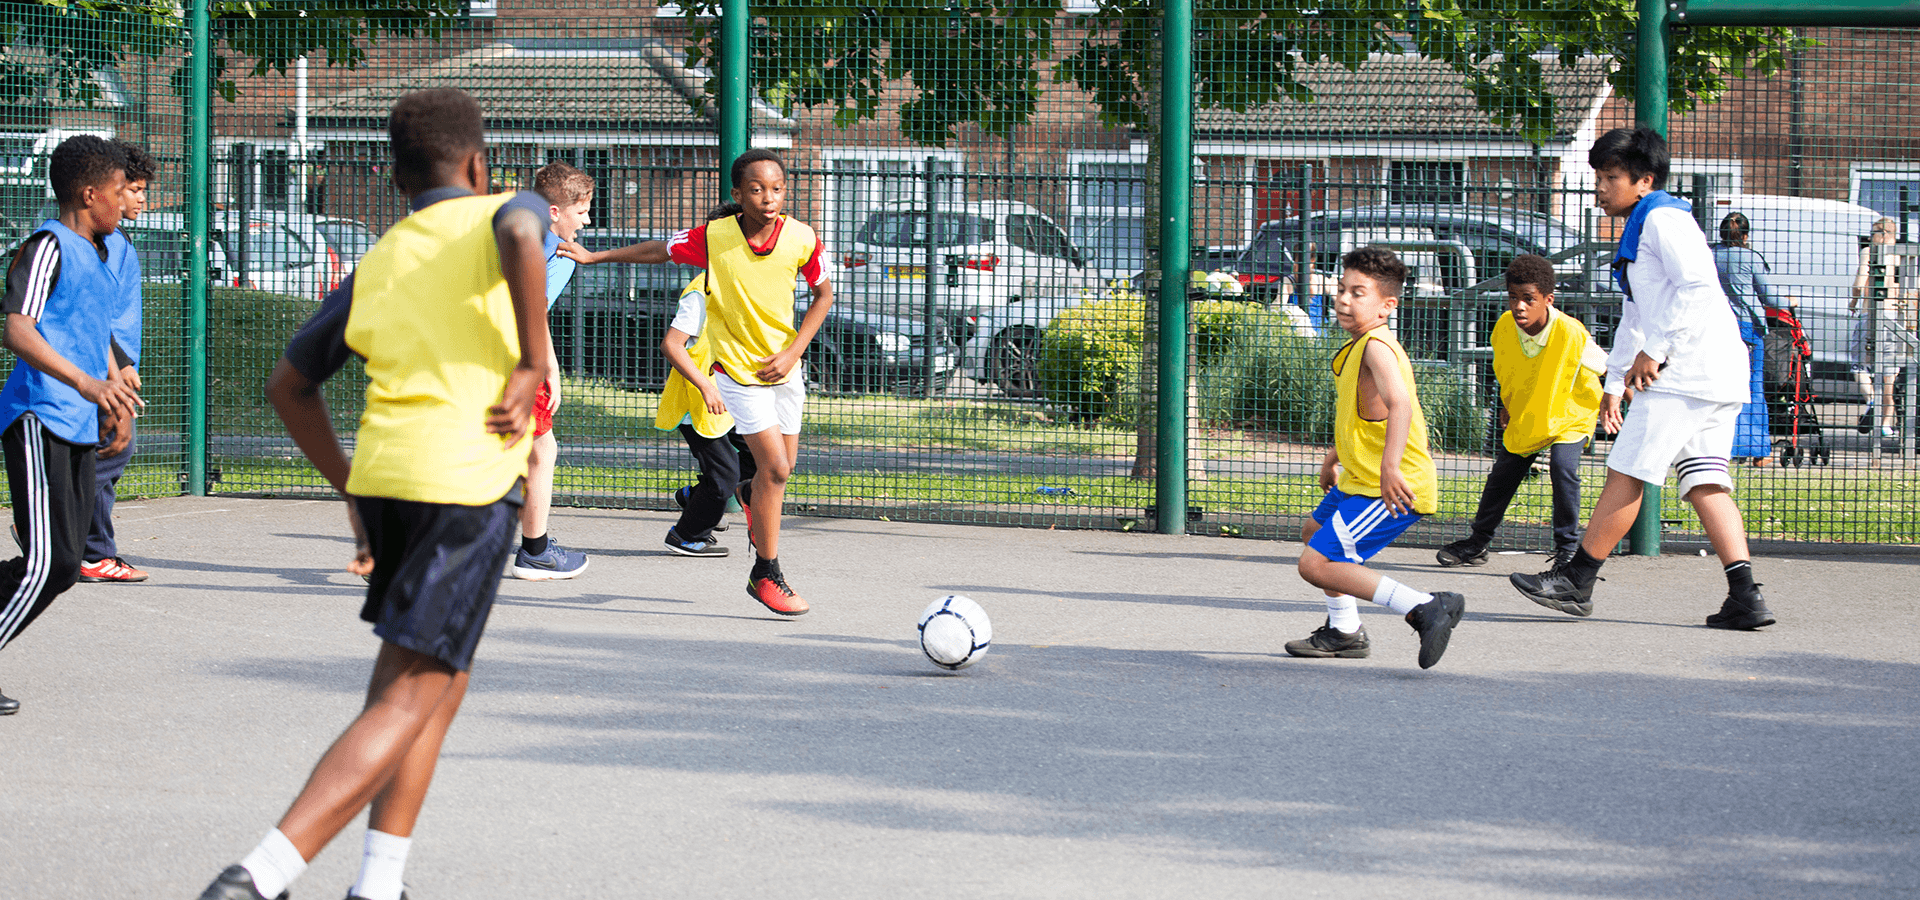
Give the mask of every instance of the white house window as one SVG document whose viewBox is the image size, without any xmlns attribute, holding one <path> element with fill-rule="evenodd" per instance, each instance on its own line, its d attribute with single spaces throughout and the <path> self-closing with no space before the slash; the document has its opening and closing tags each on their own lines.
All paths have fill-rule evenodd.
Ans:
<svg viewBox="0 0 1920 900">
<path fill-rule="evenodd" d="M 1144 153 L 1070 154 L 1070 209 L 1067 230 L 1074 245 L 1084 254 L 1089 265 L 1101 269 L 1136 270 L 1146 266 L 1146 191 L 1148 168 Z"/>
<path fill-rule="evenodd" d="M 1728 197 L 1742 192 L 1742 163 L 1738 160 L 1687 159 L 1674 159 L 1670 165 L 1667 192 L 1681 197 L 1702 199 L 1710 205 L 1715 198 Z"/>
<path fill-rule="evenodd" d="M 309 187 L 318 187 L 317 175 L 324 156 L 320 142 L 309 142 L 306 166 L 302 166 L 290 139 L 271 139 L 216 142 L 214 182 L 217 200 L 228 208 L 288 212 L 317 212 L 313 207 L 318 198 L 310 195 Z"/>
<path fill-rule="evenodd" d="M 959 175 L 961 156 L 954 151 L 910 152 L 858 149 L 828 150 L 822 152 L 822 163 L 828 174 L 823 202 L 823 229 L 830 244 L 843 245 L 854 237 L 873 212 L 884 206 L 925 208 L 928 188 L 927 174 Z M 934 200 L 939 207 L 951 208 L 965 201 L 965 190 L 961 178 L 940 178 Z"/>
<path fill-rule="evenodd" d="M 1909 240 L 1916 240 L 1915 235 L 1920 235 L 1920 165 L 1854 164 L 1851 174 L 1850 200 L 1886 216 L 1905 221 Z M 1907 205 L 1903 209 L 1901 192 L 1905 188 Z"/>
<path fill-rule="evenodd" d="M 1389 204 L 1460 204 L 1466 201 L 1466 164 L 1461 161 L 1406 160 L 1389 162 L 1387 197 Z"/>
</svg>

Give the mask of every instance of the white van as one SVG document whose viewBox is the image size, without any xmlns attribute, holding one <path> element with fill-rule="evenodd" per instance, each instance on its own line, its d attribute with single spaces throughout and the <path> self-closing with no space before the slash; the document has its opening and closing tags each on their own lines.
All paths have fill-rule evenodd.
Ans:
<svg viewBox="0 0 1920 900">
<path fill-rule="evenodd" d="M 1732 212 L 1744 213 L 1752 225 L 1748 244 L 1765 258 L 1770 268 L 1767 277 L 1775 292 L 1791 298 L 1814 351 L 1813 366 L 1817 392 L 1826 397 L 1852 398 L 1855 391 L 1848 370 L 1850 365 L 1849 342 L 1853 316 L 1847 310 L 1860 250 L 1879 214 L 1867 207 L 1848 202 L 1770 195 L 1744 194 L 1714 198 L 1706 224 L 1709 241 L 1719 241 L 1719 222 Z"/>
</svg>

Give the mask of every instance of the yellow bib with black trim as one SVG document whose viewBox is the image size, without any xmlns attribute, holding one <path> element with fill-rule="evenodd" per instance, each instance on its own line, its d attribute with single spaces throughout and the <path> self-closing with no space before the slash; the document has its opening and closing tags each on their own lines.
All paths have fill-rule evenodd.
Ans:
<svg viewBox="0 0 1920 900">
<path fill-rule="evenodd" d="M 1385 325 L 1351 340 L 1334 355 L 1332 367 L 1336 382 L 1335 442 L 1341 470 L 1335 486 L 1347 494 L 1380 498 L 1380 469 L 1386 442 L 1386 421 L 1364 419 L 1358 408 L 1364 344 L 1376 340 L 1391 349 L 1411 401 L 1412 415 L 1407 442 L 1401 457 L 1400 471 L 1415 495 L 1414 512 L 1427 516 L 1437 512 L 1437 473 L 1428 449 L 1428 430 L 1418 397 L 1410 359 Z"/>
<path fill-rule="evenodd" d="M 684 422 L 691 424 L 697 433 L 707 438 L 720 438 L 735 426 L 733 418 L 728 412 L 716 415 L 710 412 L 700 391 L 676 369 L 670 369 L 661 396 L 656 416 L 656 429 L 675 430 Z M 711 343 L 702 326 L 702 335 L 695 336 L 686 349 L 696 369 L 707 372 L 712 364 Z M 681 291 L 682 302 L 691 294 L 698 294 L 704 306 L 707 296 L 702 283 L 707 277 L 704 273 L 693 278 Z"/>
<path fill-rule="evenodd" d="M 476 506 L 498 501 L 526 474 L 530 436 L 507 448 L 504 437 L 485 431 L 487 410 L 501 399 L 508 376 L 521 357 L 513 306 L 502 271 L 492 218 L 513 194 L 444 199 L 416 212 L 391 227 L 361 260 L 354 275 L 352 304 L 345 331 L 346 345 L 365 359 L 369 382 L 348 484 L 352 494 L 422 502 Z"/>
<path fill-rule="evenodd" d="M 710 342 L 714 359 L 727 375 L 742 384 L 764 384 L 754 373 L 764 359 L 790 346 L 796 336 L 794 285 L 800 268 L 812 255 L 819 241 L 812 227 L 783 214 L 777 239 L 766 252 L 755 252 L 740 228 L 738 216 L 711 221 L 706 228 L 709 286 L 705 343 Z M 798 377 L 798 366 L 787 377 Z"/>
<path fill-rule="evenodd" d="M 1580 364 L 1591 337 L 1580 322 L 1556 311 L 1550 318 L 1542 348 L 1536 356 L 1527 357 L 1511 312 L 1502 315 L 1492 330 L 1493 368 L 1508 417 L 1502 443 L 1511 454 L 1528 455 L 1553 444 L 1583 440 L 1593 434 L 1603 388 L 1598 375 Z"/>
</svg>

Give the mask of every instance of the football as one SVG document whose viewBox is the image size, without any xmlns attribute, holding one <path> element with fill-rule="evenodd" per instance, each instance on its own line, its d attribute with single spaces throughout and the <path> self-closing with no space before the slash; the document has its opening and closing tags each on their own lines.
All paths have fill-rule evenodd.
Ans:
<svg viewBox="0 0 1920 900">
<path fill-rule="evenodd" d="M 918 628 L 923 653 L 935 664 L 950 671 L 969 667 L 987 653 L 991 643 L 991 625 L 985 610 L 974 601 L 962 595 L 947 595 L 932 602 L 919 617 Z"/>
</svg>

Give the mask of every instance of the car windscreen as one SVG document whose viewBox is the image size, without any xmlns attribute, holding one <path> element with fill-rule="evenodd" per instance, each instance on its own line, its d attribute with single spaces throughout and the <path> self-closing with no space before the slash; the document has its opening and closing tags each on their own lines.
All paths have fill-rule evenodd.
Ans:
<svg viewBox="0 0 1920 900">
<path fill-rule="evenodd" d="M 336 251 L 346 258 L 357 259 L 364 255 L 377 242 L 377 236 L 369 229 L 357 223 L 345 222 L 318 222 L 315 227 Z"/>
<path fill-rule="evenodd" d="M 925 246 L 927 239 L 925 211 L 898 211 L 873 213 L 859 232 L 858 242 L 877 246 Z M 935 217 L 934 244 L 943 247 L 983 243 L 995 240 L 994 222 L 982 216 L 962 213 L 937 213 Z"/>
</svg>

